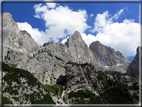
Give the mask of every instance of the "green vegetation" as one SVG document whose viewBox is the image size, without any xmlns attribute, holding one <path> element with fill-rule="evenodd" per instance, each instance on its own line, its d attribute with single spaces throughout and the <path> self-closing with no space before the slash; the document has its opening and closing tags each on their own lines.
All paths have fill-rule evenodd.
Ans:
<svg viewBox="0 0 142 107">
<path fill-rule="evenodd" d="M 46 54 L 52 57 L 54 56 L 50 53 L 52 52 L 47 51 L 43 51 L 39 54 L 46 53 L 48 53 Z M 28 59 L 31 59 L 36 58 L 34 57 L 38 55 L 38 53 L 34 54 L 33 55 L 33 56 Z"/>
<path fill-rule="evenodd" d="M 66 67 L 62 65 L 58 63 L 57 63 L 60 67 L 64 68 Z"/>
<path fill-rule="evenodd" d="M 54 95 L 52 96 L 58 96 L 60 98 L 62 94 L 63 90 L 63 85 L 60 85 L 56 84 L 52 86 L 46 85 L 44 85 L 44 87 L 46 91 L 51 93 L 52 94 Z"/>
<path fill-rule="evenodd" d="M 39 87 L 40 84 L 38 80 L 29 72 L 25 70 L 13 67 L 11 67 L 3 62 L 2 63 L 2 70 L 6 72 L 7 73 L 3 78 L 3 80 L 8 82 L 9 85 L 12 81 L 19 83 L 17 84 L 21 84 L 20 79 L 22 77 L 27 79 L 27 81 L 28 85 L 33 86 L 38 85 Z"/>
<path fill-rule="evenodd" d="M 34 55 L 28 59 L 31 59 L 36 58 L 34 57 L 38 55 L 36 52 L 36 54 L 32 54 Z"/>
<path fill-rule="evenodd" d="M 73 103 L 76 104 L 85 104 L 83 103 L 88 104 L 91 97 L 95 96 L 96 95 L 91 92 L 92 91 L 85 90 L 80 90 L 76 92 L 71 91 L 73 92 L 69 93 L 68 98 L 73 98 Z M 89 100 L 86 100 L 87 99 Z"/>
<path fill-rule="evenodd" d="M 91 64 L 87 62 L 85 63 L 81 63 L 83 64 L 79 63 L 79 64 L 75 62 L 69 61 L 65 64 L 71 64 L 73 66 L 80 66 L 84 68 L 85 66 L 89 66 L 92 70 L 95 70 L 95 67 Z"/>
<path fill-rule="evenodd" d="M 13 67 L 16 67 L 18 65 L 16 64 L 9 63 L 7 64 Z"/>
<path fill-rule="evenodd" d="M 128 75 L 119 72 L 113 71 L 95 71 L 95 69 L 93 68 L 90 69 L 94 69 L 95 74 L 97 78 L 97 84 L 101 83 L 100 84 L 104 87 L 101 89 L 99 89 L 91 87 L 90 91 L 88 90 L 81 90 L 77 92 L 72 92 L 68 94 L 69 99 L 72 99 L 72 102 L 75 104 L 137 104 L 138 102 L 138 101 L 137 97 L 132 96 L 129 92 L 129 90 L 133 90 L 138 91 L 139 87 L 137 82 L 133 83 L 132 82 L 132 86 L 128 86 L 127 81 L 125 82 L 127 83 L 123 83 L 119 80 L 121 80 L 121 76 Z M 89 65 L 90 68 L 92 65 L 87 63 L 83 64 L 78 64 L 74 62 L 69 61 L 68 64 L 72 64 L 73 66 L 77 66 L 86 67 L 84 66 Z M 95 92 L 96 91 L 99 95 L 100 96 L 96 96 L 93 92 Z"/>
<path fill-rule="evenodd" d="M 12 100 L 11 102 L 8 98 L 4 97 L 2 99 L 3 104 L 12 104 Z"/>
<path fill-rule="evenodd" d="M 49 94 L 45 94 L 42 100 L 37 100 L 32 102 L 32 104 L 55 104 L 52 99 L 50 95 Z"/>
<path fill-rule="evenodd" d="M 54 56 L 50 53 L 52 52 L 47 51 L 43 51 L 40 53 L 46 53 L 50 56 L 52 57 Z"/>
<path fill-rule="evenodd" d="M 130 95 L 128 91 L 128 86 L 127 88 L 124 84 L 118 83 L 114 86 L 112 86 L 105 90 L 101 92 L 98 91 L 99 95 L 100 96 L 97 96 L 93 93 L 91 91 L 85 90 L 80 90 L 77 92 L 73 92 L 69 93 L 68 97 L 71 99 L 72 99 L 73 103 L 76 104 L 133 104 L 138 103 L 133 96 Z"/>
<path fill-rule="evenodd" d="M 21 55 L 25 55 L 21 52 L 19 52 L 15 51 L 15 54 L 20 56 Z"/>
<path fill-rule="evenodd" d="M 8 61 L 4 59 L 3 62 L 6 63 L 12 67 L 16 67 L 18 65 L 16 64 L 8 63 Z"/>
<path fill-rule="evenodd" d="M 27 87 L 23 86 L 23 84 L 22 84 L 20 79 L 21 77 L 26 79 L 27 80 L 26 83 L 29 84 L 27 85 L 31 87 L 38 86 L 37 89 L 38 90 L 41 92 L 38 92 L 34 91 L 34 92 L 30 94 L 26 94 L 22 95 L 25 96 L 25 99 L 28 100 L 30 99 L 31 103 L 34 104 L 54 104 L 54 102 L 53 102 L 51 97 L 48 93 L 44 95 L 42 93 L 39 89 L 42 86 L 40 82 L 29 72 L 25 70 L 20 69 L 12 67 L 11 67 L 7 64 L 3 62 L 2 63 L 2 70 L 7 73 L 6 74 L 3 78 L 4 81 L 7 82 L 8 85 L 3 92 L 7 92 L 11 95 L 18 95 L 19 93 L 18 94 L 18 90 L 20 87 L 24 87 L 23 88 L 22 90 Z M 10 102 L 8 98 L 3 97 L 3 104 L 9 104 L 13 102 Z M 12 82 L 15 82 L 19 85 L 17 86 L 13 86 L 15 87 L 10 86 L 12 85 Z M 41 97 L 41 93 L 43 97 L 44 98 L 40 100 L 36 100 L 36 98 L 40 98 Z M 14 100 L 18 101 L 19 99 L 20 98 L 14 97 L 13 98 Z"/>
</svg>

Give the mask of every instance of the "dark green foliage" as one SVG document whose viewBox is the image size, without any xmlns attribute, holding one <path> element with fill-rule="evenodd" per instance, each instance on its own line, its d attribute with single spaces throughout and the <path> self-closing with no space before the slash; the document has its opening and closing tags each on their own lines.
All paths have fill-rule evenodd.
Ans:
<svg viewBox="0 0 142 107">
<path fill-rule="evenodd" d="M 73 92 L 69 93 L 68 98 L 72 99 L 73 103 L 76 104 L 107 104 L 134 104 L 138 103 L 137 99 L 131 95 L 130 96 L 129 90 L 137 90 L 139 89 L 138 84 L 137 82 L 133 83 L 133 86 L 129 86 L 125 83 L 121 83 L 119 80 L 122 75 L 123 77 L 123 73 L 118 72 L 114 71 L 104 71 L 106 72 L 100 71 L 95 71 L 97 75 L 97 80 L 105 87 L 102 90 L 92 89 L 92 91 L 96 91 L 99 95 L 100 96 L 97 96 L 91 92 L 86 90 L 81 90 L 77 92 Z M 110 75 L 112 78 L 112 79 L 109 77 Z M 90 98 L 88 99 L 86 101 L 86 98 Z M 73 63 L 71 62 L 70 62 L 68 63 Z"/>
<path fill-rule="evenodd" d="M 42 100 L 32 101 L 32 104 L 55 104 L 52 99 L 50 95 L 49 94 L 45 94 L 43 99 Z"/>
<path fill-rule="evenodd" d="M 133 83 L 133 86 L 130 86 L 131 90 L 139 90 L 139 87 L 137 82 Z"/>
<path fill-rule="evenodd" d="M 13 67 L 14 67 L 18 66 L 16 64 L 8 63 L 8 61 L 7 60 L 3 60 L 5 63 Z"/>
<path fill-rule="evenodd" d="M 2 91 L 4 92 L 8 92 L 11 95 L 18 95 L 18 90 L 22 85 L 20 79 L 20 77 L 26 78 L 27 82 L 28 85 L 33 87 L 34 86 L 38 86 L 38 88 L 37 88 L 40 92 L 35 92 L 35 91 L 31 94 L 26 94 L 22 95 L 25 96 L 25 100 L 27 100 L 27 102 L 30 98 L 31 103 L 34 104 L 54 104 L 54 103 L 51 97 L 48 93 L 45 95 L 43 95 L 41 91 L 39 89 L 39 88 L 41 85 L 41 84 L 30 72 L 20 69 L 12 67 L 11 67 L 8 65 L 2 62 L 2 70 L 7 73 L 5 75 L 3 78 L 3 80 L 7 82 L 8 86 L 9 87 L 4 88 L 6 89 Z M 4 97 L 3 98 L 3 103 L 6 104 L 13 103 L 9 101 L 10 100 Z M 16 86 L 12 87 L 11 85 L 12 81 L 17 82 L 18 86 Z M 43 99 L 39 100 L 35 100 L 36 98 L 40 98 L 41 94 L 40 96 L 40 93 L 44 96 Z M 19 100 L 19 98 L 15 97 L 12 98 L 17 101 Z M 15 88 L 17 89 L 14 89 Z"/>
<path fill-rule="evenodd" d="M 54 56 L 50 53 L 52 52 L 46 51 L 42 51 L 41 54 L 43 53 L 47 53 L 47 54 L 52 57 Z M 29 58 L 30 59 L 36 58 L 35 57 L 35 56 L 39 55 L 37 53 L 32 55 L 34 56 Z"/>
<path fill-rule="evenodd" d="M 79 64 L 75 62 L 69 61 L 65 64 L 70 64 L 74 66 L 81 66 L 83 69 L 85 66 L 89 66 L 92 70 L 95 70 L 95 67 L 91 64 L 87 62 L 85 63 L 81 63 L 83 64 L 79 63 Z"/>
<path fill-rule="evenodd" d="M 71 91 L 73 92 L 69 93 L 68 98 L 73 98 L 71 97 L 79 98 L 77 97 L 84 98 L 88 98 L 93 95 L 94 96 L 96 95 L 94 94 L 90 91 L 86 90 L 80 90 L 76 92 Z"/>
<path fill-rule="evenodd" d="M 68 98 L 75 98 L 77 99 L 73 100 L 72 99 L 73 103 L 78 104 L 132 104 L 139 103 L 129 94 L 128 89 L 129 88 L 125 85 L 120 83 L 116 83 L 115 86 L 112 86 L 107 89 L 103 90 L 105 91 L 99 92 L 99 96 L 97 96 L 91 92 L 87 90 L 81 90 L 77 92 L 73 92 L 69 93 Z M 87 98 L 89 98 L 89 100 L 84 100 Z"/>
<path fill-rule="evenodd" d="M 17 65 L 16 64 L 9 63 L 7 64 L 13 67 L 16 67 Z"/>
<path fill-rule="evenodd" d="M 39 81 L 29 72 L 25 70 L 17 68 L 11 67 L 8 65 L 2 62 L 2 70 L 6 72 L 7 74 L 2 78 L 9 83 L 12 81 L 14 81 L 18 83 L 18 84 L 22 83 L 20 81 L 20 77 L 26 78 L 27 80 L 28 85 L 31 86 L 40 85 Z"/>
<path fill-rule="evenodd" d="M 91 92 L 92 91 L 85 90 L 80 90 L 76 92 L 71 91 L 73 92 L 69 93 L 68 98 L 75 98 L 75 100 L 73 100 L 73 103 L 76 104 L 85 104 L 83 103 L 87 104 L 89 100 L 85 100 L 87 99 L 91 99 L 90 98 L 95 96 L 96 95 Z"/>
<path fill-rule="evenodd" d="M 12 100 L 11 102 L 8 98 L 4 97 L 2 99 L 2 104 L 12 104 Z"/>
<path fill-rule="evenodd" d="M 110 104 L 133 104 L 138 102 L 134 102 L 134 98 L 130 95 L 128 91 L 128 87 L 123 84 L 119 83 L 118 82 L 115 86 L 108 89 L 101 93 L 100 94 L 101 100 L 102 98 L 103 103 Z"/>
<path fill-rule="evenodd" d="M 51 93 L 55 96 L 56 95 L 60 97 L 61 97 L 61 95 L 63 91 L 63 85 L 60 85 L 56 84 L 52 86 L 46 85 L 44 85 L 44 87 L 46 91 Z"/>
</svg>

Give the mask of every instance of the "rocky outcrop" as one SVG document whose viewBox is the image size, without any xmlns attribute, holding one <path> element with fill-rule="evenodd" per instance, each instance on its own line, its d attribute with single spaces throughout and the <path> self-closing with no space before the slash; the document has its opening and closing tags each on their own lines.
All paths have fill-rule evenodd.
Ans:
<svg viewBox="0 0 142 107">
<path fill-rule="evenodd" d="M 129 64 L 129 66 L 128 65 L 127 72 L 126 72 L 129 75 L 133 77 L 139 79 L 139 67 L 142 68 L 142 62 L 141 65 L 139 64 L 139 59 L 141 59 L 142 58 L 142 51 L 139 51 L 142 50 L 142 47 L 139 46 L 139 47 L 137 48 L 137 53 L 136 56 L 134 58 L 131 63 Z M 141 53 L 140 52 L 141 52 Z M 140 66 L 141 66 L 141 67 Z M 141 76 L 142 77 L 142 76 Z"/>
<path fill-rule="evenodd" d="M 110 47 L 106 46 L 105 46 L 98 41 L 97 41 L 95 42 L 94 42 L 90 44 L 90 48 L 92 51 L 94 55 L 94 56 L 98 57 L 99 61 L 99 63 L 101 63 L 103 65 L 107 66 L 111 66 L 124 63 L 125 62 L 129 63 L 128 59 L 127 61 L 126 58 L 122 55 L 123 54 L 118 51 L 116 51 Z"/>
<path fill-rule="evenodd" d="M 35 53 L 33 52 L 35 52 L 39 49 L 39 45 L 38 45 L 27 31 L 20 31 L 22 35 L 23 44 L 22 48 L 23 48 L 29 52 Z"/>
<path fill-rule="evenodd" d="M 2 25 L 3 23 L 2 28 L 3 26 L 2 30 L 4 31 L 2 31 L 3 47 L 4 47 L 3 50 L 3 59 L 7 53 L 8 48 L 10 48 L 14 50 L 25 52 L 33 52 L 33 53 L 38 50 L 39 46 L 33 39 L 26 31 L 20 31 L 17 24 L 13 19 L 11 14 L 6 12 L 2 14 L 3 19 L 2 21 L 3 21 Z M 1 18 L 0 20 L 1 21 Z"/>
<path fill-rule="evenodd" d="M 127 86 L 131 88 L 132 88 L 132 90 L 128 90 L 132 96 L 136 98 L 138 102 L 139 97 L 138 84 L 138 80 L 127 75 L 122 73 L 111 71 L 106 71 L 104 72 L 100 71 L 96 71 L 93 65 L 87 63 L 81 64 L 76 63 L 72 62 L 68 62 L 65 67 L 66 71 L 65 74 L 66 79 L 65 90 L 64 100 L 67 104 L 71 103 L 71 98 L 70 100 L 68 94 L 72 92 L 76 92 L 80 90 L 86 90 L 86 89 L 91 91 L 93 87 L 96 90 L 100 91 L 100 94 L 106 92 L 102 90 L 108 90 L 118 85 L 122 84 Z M 97 92 L 95 92 L 97 96 L 98 96 Z"/>
<path fill-rule="evenodd" d="M 111 71 L 112 72 L 108 71 L 103 71 L 105 72 L 100 71 L 96 71 L 93 65 L 86 63 L 82 64 L 72 63 L 68 63 L 68 65 L 67 63 L 65 67 L 66 71 L 65 73 L 66 81 L 66 90 L 71 91 L 78 89 L 90 89 L 88 88 L 93 87 L 98 90 L 103 90 L 105 88 L 105 84 L 104 84 L 106 80 L 112 79 L 114 81 L 118 81 L 124 84 L 126 84 L 127 82 L 128 86 L 130 85 L 128 84 L 132 84 L 128 82 L 130 82 L 134 83 L 138 82 L 137 79 L 135 79 L 125 74 L 119 72 Z"/>
<path fill-rule="evenodd" d="M 71 53 L 72 56 L 76 62 L 84 62 L 82 63 L 89 62 L 90 63 L 92 61 L 96 61 L 97 63 L 97 60 L 94 56 L 92 52 L 88 47 L 85 42 L 82 38 L 80 33 L 77 31 L 75 31 L 73 35 L 67 39 L 67 42 L 65 44 L 69 49 Z"/>
<path fill-rule="evenodd" d="M 98 41 L 94 42 L 90 44 L 90 48 L 88 47 L 82 38 L 80 33 L 77 31 L 75 31 L 73 35 L 67 39 L 67 42 L 65 44 L 69 49 L 73 57 L 75 62 L 82 63 L 88 62 L 92 64 L 96 67 L 96 70 L 103 70 L 101 71 L 110 70 L 117 71 L 125 73 L 127 69 L 127 67 L 130 62 L 123 56 L 121 52 L 117 51 L 116 51 L 110 47 L 106 46 L 102 44 Z"/>
<path fill-rule="evenodd" d="M 70 52 L 66 46 L 61 43 L 48 42 L 48 43 L 43 44 L 39 50 L 38 49 L 38 53 L 32 55 L 32 57 L 26 58 L 28 59 L 20 63 L 18 63 L 17 67 L 20 68 L 27 70 L 33 74 L 42 84 L 47 85 L 53 85 L 57 83 L 58 82 L 62 81 L 62 80 L 61 76 L 65 76 L 65 71 L 64 67 L 65 63 L 69 60 L 72 60 L 72 55 L 71 57 Z"/>
</svg>

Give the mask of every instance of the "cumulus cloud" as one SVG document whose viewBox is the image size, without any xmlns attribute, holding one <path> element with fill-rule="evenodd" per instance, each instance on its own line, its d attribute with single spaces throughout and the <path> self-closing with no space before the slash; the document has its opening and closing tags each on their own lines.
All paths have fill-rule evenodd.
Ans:
<svg viewBox="0 0 142 107">
<path fill-rule="evenodd" d="M 110 46 L 116 50 L 120 50 L 124 55 L 126 57 L 130 56 L 134 56 L 136 53 L 136 51 L 135 51 L 138 45 L 139 47 L 140 43 L 140 25 L 139 23 L 135 23 L 133 19 L 124 19 L 123 22 L 120 23 L 112 21 L 115 19 L 118 19 L 120 15 L 121 15 L 124 10 L 125 9 L 121 9 L 121 10 L 111 17 L 109 16 L 112 16 L 108 14 L 108 11 L 105 12 L 101 14 L 100 13 L 96 16 L 94 24 L 94 29 L 90 31 L 93 32 L 97 32 L 97 36 L 96 34 L 95 38 L 92 36 L 89 37 L 93 38 L 89 40 L 93 40 L 90 43 L 93 41 L 99 40 L 102 43 L 108 46 Z"/>
<path fill-rule="evenodd" d="M 87 14 L 86 10 L 82 10 L 74 11 L 68 7 L 66 6 L 62 6 L 56 3 L 49 3 L 41 4 L 41 3 L 34 6 L 35 12 L 35 13 L 34 17 L 37 18 L 41 19 L 45 21 L 45 27 L 46 25 L 45 31 L 39 31 L 39 29 L 35 28 L 31 28 L 33 27 L 29 24 L 25 22 L 26 23 L 18 23 L 17 21 L 18 26 L 20 30 L 27 30 L 31 35 L 36 42 L 40 45 L 51 40 L 55 42 L 59 42 L 60 37 L 61 38 L 63 39 L 70 35 L 74 33 L 74 31 L 78 30 L 79 32 L 83 32 L 89 27 L 86 22 L 88 17 Z"/>
<path fill-rule="evenodd" d="M 60 41 L 59 40 L 59 38 L 64 38 L 68 35 L 74 34 L 72 33 L 77 30 L 81 32 L 83 32 L 89 27 L 86 22 L 87 18 L 87 14 L 86 10 L 82 10 L 74 11 L 68 7 L 66 6 L 64 7 L 58 4 L 54 3 L 46 3 L 46 5 L 39 4 L 34 6 L 35 11 L 35 15 L 33 15 L 37 18 L 43 19 L 45 22 L 46 29 L 45 32 L 47 35 L 47 37 L 51 38 L 56 42 Z"/>
</svg>

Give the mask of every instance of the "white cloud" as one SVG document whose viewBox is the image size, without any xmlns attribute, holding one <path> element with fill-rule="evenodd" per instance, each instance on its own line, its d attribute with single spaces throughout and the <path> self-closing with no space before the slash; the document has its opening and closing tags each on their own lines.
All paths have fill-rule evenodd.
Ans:
<svg viewBox="0 0 142 107">
<path fill-rule="evenodd" d="M 83 33 L 89 27 L 86 22 L 87 18 L 87 12 L 84 10 L 73 11 L 73 10 L 66 6 L 64 7 L 56 3 L 47 3 L 43 5 L 41 3 L 34 6 L 35 12 L 35 13 L 34 17 L 36 18 L 43 19 L 45 22 L 45 27 L 46 25 L 45 31 L 38 31 L 40 30 L 36 28 L 32 28 L 32 26 L 30 24 L 26 23 L 17 23 L 20 30 L 27 30 L 31 35 L 36 42 L 40 45 L 42 45 L 44 43 L 50 41 L 48 40 L 53 40 L 54 42 L 58 42 L 59 40 L 59 38 L 67 38 L 65 37 L 74 33 L 74 31 L 78 30 L 78 31 Z"/>
<path fill-rule="evenodd" d="M 95 38 L 91 35 L 92 41 L 89 42 L 91 43 L 93 41 L 99 40 L 102 44 L 104 44 L 108 46 L 110 46 L 116 50 L 120 50 L 123 54 L 126 57 L 130 56 L 134 56 L 136 53 L 136 49 L 140 44 L 140 25 L 139 23 L 135 23 L 133 19 L 124 19 L 124 21 L 120 23 L 116 22 L 113 22 L 113 19 L 118 19 L 120 15 L 121 15 L 124 10 L 125 9 L 121 9 L 120 11 L 113 16 L 111 18 L 107 11 L 101 14 L 97 14 L 94 24 L 94 29 L 90 31 L 93 32 L 97 32 L 97 34 Z M 92 39 L 94 38 L 94 40 Z"/>
<path fill-rule="evenodd" d="M 77 30 L 81 32 L 83 32 L 90 27 L 86 24 L 87 16 L 87 12 L 84 10 L 73 11 L 73 10 L 66 6 L 64 7 L 58 4 L 58 7 L 56 3 L 52 4 L 51 2 L 50 5 L 46 3 L 46 5 L 39 4 L 34 6 L 35 12 L 37 14 L 33 15 L 37 18 L 40 18 L 44 20 L 45 21 L 46 31 L 47 37 L 51 38 L 56 42 L 60 41 L 59 40 L 59 38 L 64 38 L 68 35 L 73 34 L 73 32 Z M 49 8 L 50 6 L 50 10 Z M 66 33 L 65 31 L 66 29 Z"/>
<path fill-rule="evenodd" d="M 115 18 L 113 19 L 118 19 L 119 18 L 119 14 L 120 16 L 121 14 L 124 10 L 125 9 L 121 9 L 120 11 L 116 13 L 113 17 Z"/>
</svg>

